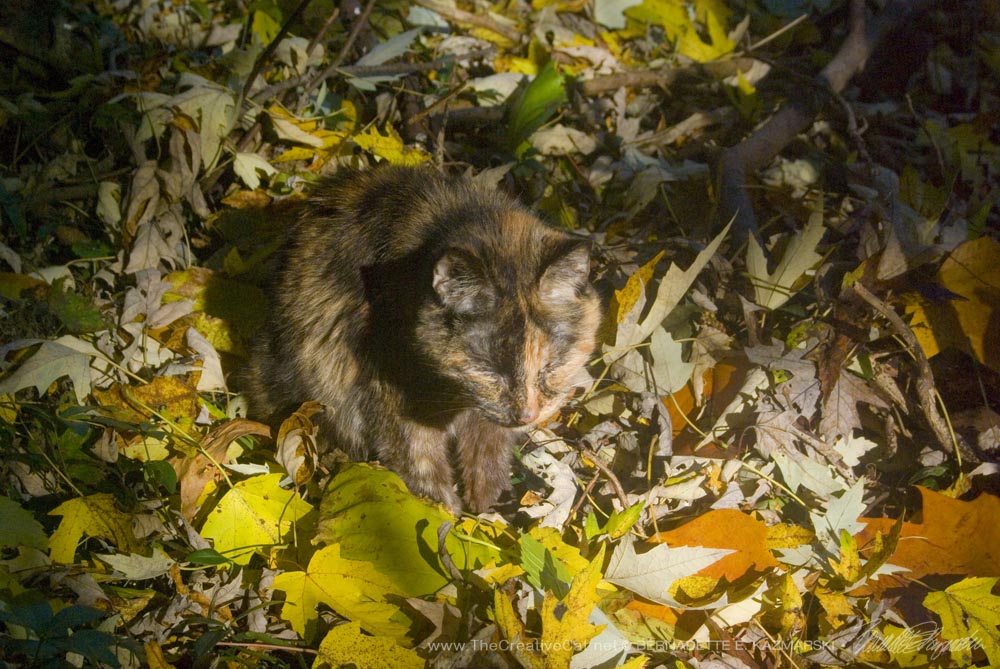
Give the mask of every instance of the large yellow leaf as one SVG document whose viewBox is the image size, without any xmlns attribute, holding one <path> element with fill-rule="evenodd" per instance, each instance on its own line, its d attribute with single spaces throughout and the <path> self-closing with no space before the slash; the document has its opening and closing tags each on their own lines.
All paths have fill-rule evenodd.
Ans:
<svg viewBox="0 0 1000 669">
<path fill-rule="evenodd" d="M 291 624 L 293 629 L 305 638 L 310 638 L 314 633 L 318 614 L 315 607 L 319 604 L 326 604 L 340 615 L 358 623 L 369 633 L 404 641 L 411 623 L 396 605 L 385 601 L 386 595 L 398 595 L 398 589 L 391 579 L 377 571 L 369 561 L 343 559 L 339 544 L 319 549 L 312 557 L 306 571 L 286 572 L 276 575 L 273 587 L 287 594 L 280 615 Z"/>
<path fill-rule="evenodd" d="M 116 383 L 106 390 L 96 390 L 92 393 L 94 398 L 114 419 L 135 424 L 151 418 L 150 409 L 156 410 L 160 415 L 183 427 L 190 426 L 199 413 L 197 389 L 178 376 L 161 376 L 142 386 L 129 386 Z"/>
<path fill-rule="evenodd" d="M 276 473 L 251 478 L 236 484 L 227 492 L 211 512 L 206 520 L 201 533 L 205 538 L 213 539 L 215 549 L 242 565 L 247 564 L 255 549 L 279 544 L 295 523 L 313 508 L 294 491 L 282 489 L 279 484 L 284 474 Z"/>
<path fill-rule="evenodd" d="M 203 267 L 193 267 L 186 270 L 172 272 L 165 279 L 174 286 L 164 297 L 164 303 L 185 299 L 193 300 L 195 314 L 169 325 L 167 331 L 179 331 L 191 324 L 208 340 L 217 351 L 241 354 L 253 333 L 262 325 L 267 313 L 268 301 L 262 290 L 257 287 L 224 278 Z"/>
<path fill-rule="evenodd" d="M 440 506 L 410 495 L 401 479 L 394 472 L 364 464 L 352 464 L 344 467 L 330 483 L 322 500 L 317 540 L 329 544 L 339 544 L 345 558 L 368 561 L 395 583 L 395 592 L 406 597 L 419 597 L 434 593 L 450 581 L 438 558 L 438 528 L 445 522 L 456 523 L 455 518 Z M 474 569 L 484 567 L 499 559 L 499 550 L 491 547 L 490 524 L 483 521 L 475 531 L 462 532 L 460 527 L 451 529 L 445 541 L 448 554 L 458 569 Z"/>
<path fill-rule="evenodd" d="M 541 614 L 542 622 L 542 648 L 546 650 L 544 666 L 549 669 L 568 668 L 573 654 L 578 649 L 582 649 L 602 628 L 589 623 L 590 614 L 599 599 L 597 587 L 601 580 L 605 545 L 601 543 L 601 548 L 586 569 L 580 572 L 574 577 L 568 594 L 561 600 L 553 593 L 547 592 L 543 601 Z"/>
<path fill-rule="evenodd" d="M 51 511 L 50 515 L 63 516 L 62 522 L 49 539 L 50 555 L 53 561 L 68 564 L 73 562 L 77 545 L 83 536 L 99 537 L 113 542 L 122 553 L 144 553 L 147 547 L 136 538 L 132 528 L 132 515 L 119 510 L 112 494 L 101 493 L 67 501 Z"/>
<path fill-rule="evenodd" d="M 991 593 L 999 578 L 966 578 L 941 592 L 932 592 L 924 599 L 924 605 L 939 615 L 942 623 L 941 637 L 946 640 L 956 666 L 971 666 L 972 651 L 977 645 L 984 650 L 992 667 L 1000 666 L 1000 597 Z"/>
<path fill-rule="evenodd" d="M 359 669 L 423 669 L 427 663 L 414 651 L 400 646 L 390 639 L 369 636 L 362 633 L 358 623 L 348 623 L 336 627 L 328 633 L 320 644 L 317 658 L 313 665 L 313 669 L 335 669 L 346 666 L 353 666 Z"/>
<path fill-rule="evenodd" d="M 689 2 L 682 0 L 644 0 L 640 5 L 628 8 L 625 13 L 628 17 L 644 22 L 662 26 L 667 39 L 676 43 L 677 52 L 700 62 L 713 60 L 731 51 L 735 45 L 728 37 L 725 25 L 729 12 L 725 4 L 720 0 L 696 0 Z M 708 41 L 702 39 L 702 32 L 707 33 Z M 694 21 L 689 14 L 689 9 L 693 9 Z"/>
</svg>

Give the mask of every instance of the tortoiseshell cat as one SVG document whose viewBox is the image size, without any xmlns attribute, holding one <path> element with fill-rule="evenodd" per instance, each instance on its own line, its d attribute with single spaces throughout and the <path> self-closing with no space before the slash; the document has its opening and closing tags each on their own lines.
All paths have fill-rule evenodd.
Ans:
<svg viewBox="0 0 1000 669">
<path fill-rule="evenodd" d="M 318 184 L 307 199 L 283 249 L 269 322 L 254 341 L 248 385 L 251 412 L 266 416 L 312 399 L 327 406 L 319 421 L 321 440 L 358 458 L 376 458 L 402 476 L 412 492 L 438 500 L 453 510 L 462 508 L 451 463 L 456 461 L 465 503 L 476 512 L 488 509 L 509 485 L 511 446 L 517 433 L 556 413 L 579 380 L 594 346 L 600 315 L 599 300 L 589 282 L 589 244 L 543 224 L 510 198 L 493 189 L 419 168 L 380 167 L 336 176 Z"/>
</svg>

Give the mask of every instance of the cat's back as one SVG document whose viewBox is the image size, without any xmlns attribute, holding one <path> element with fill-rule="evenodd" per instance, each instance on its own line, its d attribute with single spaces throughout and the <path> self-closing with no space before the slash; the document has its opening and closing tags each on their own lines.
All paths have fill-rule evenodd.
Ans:
<svg viewBox="0 0 1000 669">
<path fill-rule="evenodd" d="M 450 177 L 431 170 L 388 166 L 381 166 L 363 171 L 346 171 L 323 179 L 312 188 L 290 235 L 289 249 L 295 258 L 310 261 L 310 267 L 321 268 L 338 264 L 354 268 L 388 262 L 424 251 L 431 254 L 450 237 L 460 236 L 469 229 L 500 228 L 503 212 L 517 207 L 513 200 L 493 189 L 478 185 L 470 180 Z"/>
</svg>

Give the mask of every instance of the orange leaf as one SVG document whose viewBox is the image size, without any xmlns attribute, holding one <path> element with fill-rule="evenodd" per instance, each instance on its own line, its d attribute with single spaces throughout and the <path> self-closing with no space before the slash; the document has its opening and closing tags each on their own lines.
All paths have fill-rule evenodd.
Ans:
<svg viewBox="0 0 1000 669">
<path fill-rule="evenodd" d="M 735 509 L 718 509 L 713 510 L 674 530 L 659 533 L 651 539 L 655 542 L 666 543 L 670 546 L 699 546 L 711 548 L 726 548 L 736 551 L 702 570 L 700 574 L 717 578 L 724 578 L 733 583 L 751 570 L 762 572 L 779 566 L 768 547 L 769 529 L 764 523 Z"/>
<path fill-rule="evenodd" d="M 1000 576 L 1000 525 L 996 520 L 1000 515 L 1000 498 L 986 493 L 969 502 L 954 499 L 928 489 L 918 486 L 922 499 L 922 522 L 904 522 L 897 548 L 887 562 L 911 570 L 895 577 L 897 581 L 917 579 L 929 574 L 959 574 L 967 576 Z M 874 539 L 876 532 L 889 533 L 895 520 L 883 518 L 861 518 L 868 525 L 858 536 L 858 545 L 863 547 Z M 892 580 L 881 577 L 875 589 L 893 586 Z"/>
</svg>

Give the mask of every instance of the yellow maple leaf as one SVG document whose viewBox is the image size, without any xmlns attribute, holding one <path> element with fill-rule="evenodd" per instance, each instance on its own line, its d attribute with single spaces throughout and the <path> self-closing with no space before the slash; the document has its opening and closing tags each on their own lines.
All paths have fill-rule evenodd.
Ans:
<svg viewBox="0 0 1000 669">
<path fill-rule="evenodd" d="M 568 669 L 573 655 L 586 647 L 587 643 L 604 628 L 589 623 L 590 614 L 600 597 L 597 590 L 602 578 L 602 568 L 605 548 L 603 543 L 598 553 L 590 563 L 574 577 L 567 594 L 561 599 L 551 591 L 545 594 L 540 613 L 542 630 L 541 638 L 536 644 L 527 639 L 527 630 L 504 593 L 498 589 L 494 596 L 494 613 L 500 632 L 509 643 L 510 651 L 524 667 L 543 669 Z"/>
<path fill-rule="evenodd" d="M 382 134 L 376 127 L 372 126 L 353 136 L 352 140 L 363 149 L 381 158 L 394 165 L 415 166 L 423 163 L 430 159 L 430 154 L 422 148 L 414 146 L 405 146 L 400 135 L 389 123 L 385 125 L 386 134 Z"/>
<path fill-rule="evenodd" d="M 215 550 L 224 554 L 238 564 L 247 565 L 255 549 L 280 543 L 296 521 L 302 517 L 313 508 L 294 491 L 281 488 L 279 484 L 284 475 L 276 473 L 253 477 L 235 484 L 222 498 L 206 519 L 201 534 L 206 538 L 213 539 Z"/>
<path fill-rule="evenodd" d="M 66 501 L 48 514 L 64 518 L 49 539 L 50 555 L 53 561 L 66 564 L 73 564 L 76 547 L 83 536 L 99 537 L 113 542 L 122 554 L 137 553 L 145 554 L 146 546 L 136 538 L 132 528 L 132 515 L 118 510 L 113 494 L 101 493 Z"/>
<path fill-rule="evenodd" d="M 787 573 L 779 576 L 776 581 L 771 581 L 764 599 L 765 603 L 763 619 L 768 628 L 779 632 L 783 638 L 795 634 L 803 628 L 805 624 L 802 595 L 791 573 Z"/>
<path fill-rule="evenodd" d="M 406 641 L 410 622 L 395 604 L 385 601 L 387 595 L 399 595 L 398 589 L 391 579 L 375 569 L 371 562 L 342 558 L 339 544 L 321 548 L 312 557 L 306 571 L 284 572 L 275 577 L 273 588 L 286 592 L 286 599 L 280 613 L 281 617 L 290 623 L 293 629 L 306 639 L 314 634 L 318 614 L 315 607 L 319 604 L 326 604 L 340 615 L 356 622 L 369 633 L 402 641 Z"/>
<path fill-rule="evenodd" d="M 176 325 L 192 325 L 210 342 L 217 351 L 240 354 L 249 338 L 262 325 L 267 309 L 267 299 L 262 290 L 254 286 L 227 279 L 202 266 L 171 272 L 165 279 L 174 286 L 163 298 L 164 304 L 183 299 L 192 300 L 195 313 L 170 325 L 168 329 L 176 330 Z"/>
<path fill-rule="evenodd" d="M 690 3 L 679 0 L 644 0 L 641 4 L 625 10 L 627 16 L 642 22 L 660 25 L 668 39 L 676 44 L 677 52 L 699 62 L 704 62 L 716 59 L 732 50 L 735 46 L 726 33 L 725 24 L 730 11 L 721 0 L 696 0 Z M 689 8 L 694 10 L 694 21 L 688 13 Z M 709 41 L 702 39 L 702 33 L 707 33 Z"/>
<path fill-rule="evenodd" d="M 399 646 L 394 640 L 383 637 L 374 637 L 363 634 L 358 623 L 348 623 L 336 627 L 328 633 L 320 644 L 316 661 L 313 665 L 314 669 L 334 669 L 345 666 L 370 667 L 389 667 L 401 669 L 423 669 L 427 664 L 415 651 Z"/>
<path fill-rule="evenodd" d="M 599 599 L 597 587 L 601 580 L 605 545 L 601 543 L 601 548 L 588 566 L 574 577 L 567 595 L 561 600 L 550 592 L 546 593 L 541 610 L 542 626 L 541 648 L 544 652 L 545 665 L 546 669 L 567 668 L 574 653 L 585 648 L 590 639 L 597 635 L 603 627 L 596 626 L 588 622 L 591 612 Z"/>
<path fill-rule="evenodd" d="M 498 629 L 503 637 L 508 642 L 508 651 L 518 662 L 521 666 L 530 669 L 541 669 L 545 667 L 544 660 L 542 656 L 530 650 L 526 627 L 516 613 L 509 599 L 502 589 L 495 589 L 494 594 L 494 618 Z"/>
<path fill-rule="evenodd" d="M 182 427 L 190 426 L 199 413 L 197 389 L 178 376 L 156 377 L 146 385 L 138 386 L 129 386 L 117 383 L 105 390 L 94 390 L 92 394 L 94 398 L 114 419 L 129 423 L 139 423 L 152 417 L 149 408 L 155 408 L 157 413 Z"/>
<path fill-rule="evenodd" d="M 941 637 L 946 640 L 956 666 L 971 666 L 972 650 L 977 646 L 981 647 L 988 657 L 990 666 L 1000 666 L 1000 596 L 991 593 L 999 578 L 994 577 L 965 578 L 942 592 L 931 592 L 924 600 L 924 606 L 938 614 L 942 621 Z"/>
<path fill-rule="evenodd" d="M 840 531 L 840 553 L 839 560 L 827 558 L 835 574 L 843 580 L 845 584 L 850 585 L 859 580 L 863 572 L 857 542 L 853 536 L 845 530 Z"/>
<path fill-rule="evenodd" d="M 826 614 L 826 620 L 831 629 L 840 629 L 849 619 L 853 619 L 858 613 L 850 597 L 841 591 L 837 591 L 822 587 L 816 587 L 813 592 Z"/>
</svg>

